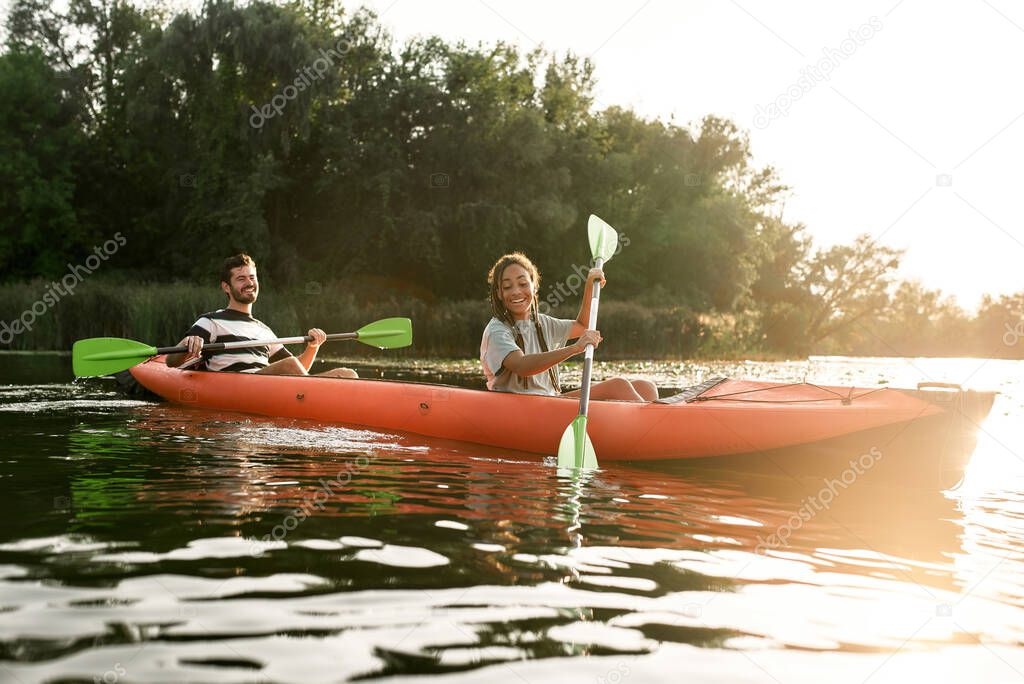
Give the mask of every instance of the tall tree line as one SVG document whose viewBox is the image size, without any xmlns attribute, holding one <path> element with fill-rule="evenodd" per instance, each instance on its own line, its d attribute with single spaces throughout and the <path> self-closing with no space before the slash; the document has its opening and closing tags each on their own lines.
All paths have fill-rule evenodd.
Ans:
<svg viewBox="0 0 1024 684">
<path fill-rule="evenodd" d="M 0 62 L 0 279 L 56 278 L 73 262 L 118 231 L 128 240 L 115 265 L 127 282 L 209 281 L 223 255 L 243 250 L 253 254 L 277 287 L 300 287 L 307 282 L 366 280 L 433 301 L 480 298 L 484 271 L 501 252 L 527 250 L 546 274 L 564 274 L 588 257 L 580 232 L 590 212 L 605 217 L 630 237 L 615 266 L 616 297 L 650 307 L 669 307 L 690 316 L 732 316 L 737 336 L 751 347 L 801 351 L 857 340 L 866 325 L 892 324 L 893 316 L 965 316 L 914 284 L 899 287 L 892 277 L 900 255 L 863 237 L 851 245 L 816 251 L 800 227 L 778 218 L 786 190 L 771 168 L 753 167 L 747 134 L 729 121 L 710 116 L 690 127 L 643 118 L 627 108 L 594 109 L 595 66 L 587 59 L 504 44 L 470 46 L 428 37 L 397 46 L 370 11 L 348 11 L 334 0 L 276 3 L 209 0 L 193 14 L 115 0 L 71 0 L 65 12 L 42 0 L 14 0 Z"/>
</svg>

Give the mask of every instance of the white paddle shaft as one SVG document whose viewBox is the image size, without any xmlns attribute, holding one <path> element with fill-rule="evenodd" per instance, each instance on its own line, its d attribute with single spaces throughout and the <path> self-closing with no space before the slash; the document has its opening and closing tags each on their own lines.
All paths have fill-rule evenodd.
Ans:
<svg viewBox="0 0 1024 684">
<path fill-rule="evenodd" d="M 586 416 L 588 411 L 592 365 L 594 353 L 594 345 L 588 344 L 585 349 L 584 365 L 581 388 L 581 398 L 579 415 Z M 588 320 L 588 330 L 596 330 L 600 288 L 600 282 L 594 281 Z M 602 268 L 604 259 L 598 256 L 595 260 L 595 268 Z"/>
<path fill-rule="evenodd" d="M 204 344 L 203 349 L 207 351 L 215 351 L 246 348 L 276 344 L 295 344 L 312 341 L 312 336 L 295 336 L 297 337 L 279 338 L 264 340 L 243 340 L 221 343 L 214 343 Z M 355 339 L 359 337 L 358 333 L 336 333 L 327 335 L 325 341 L 331 341 L 347 339 Z M 183 353 L 188 351 L 188 346 L 165 347 L 157 348 L 156 353 L 161 354 Z"/>
</svg>

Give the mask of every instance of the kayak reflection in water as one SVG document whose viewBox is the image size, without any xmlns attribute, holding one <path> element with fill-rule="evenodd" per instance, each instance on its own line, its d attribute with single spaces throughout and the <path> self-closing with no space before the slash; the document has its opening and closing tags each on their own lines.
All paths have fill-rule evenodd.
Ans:
<svg viewBox="0 0 1024 684">
<path fill-rule="evenodd" d="M 599 330 L 587 330 L 594 281 L 599 281 L 604 287 L 605 277 L 601 269 L 594 268 L 589 271 L 577 320 L 560 319 L 539 313 L 537 309 L 540 275 L 534 264 L 522 253 L 513 253 L 502 256 L 491 269 L 488 275 L 491 309 L 494 316 L 487 325 L 482 337 L 480 357 L 489 390 L 546 395 L 561 395 L 558 364 L 584 351 L 588 344 L 599 345 L 602 340 Z M 633 401 L 652 401 L 658 398 L 658 388 L 650 381 L 616 378 L 591 384 L 591 398 Z M 579 396 L 579 390 L 573 390 L 563 396 Z M 567 345 L 569 339 L 576 339 L 575 343 Z"/>
<path fill-rule="evenodd" d="M 287 375 L 307 375 L 316 357 L 319 347 L 326 339 L 326 334 L 318 328 L 310 329 L 306 334 L 313 338 L 299 357 L 294 357 L 281 343 L 213 353 L 203 353 L 204 343 L 270 339 L 277 337 L 270 328 L 252 316 L 252 307 L 258 297 L 259 289 L 256 266 L 252 258 L 246 254 L 237 254 L 226 259 L 222 265 L 220 287 L 228 297 L 228 306 L 217 311 L 203 314 L 188 331 L 178 345 L 188 347 L 188 352 L 168 355 L 166 361 L 168 366 L 202 370 Z M 350 368 L 337 368 L 317 375 L 330 377 L 357 378 L 357 374 Z"/>
</svg>

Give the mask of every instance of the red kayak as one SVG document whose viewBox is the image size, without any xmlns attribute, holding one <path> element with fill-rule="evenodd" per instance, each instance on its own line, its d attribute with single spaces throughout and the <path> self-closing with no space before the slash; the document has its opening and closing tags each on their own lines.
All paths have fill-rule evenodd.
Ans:
<svg viewBox="0 0 1024 684">
<path fill-rule="evenodd" d="M 714 379 L 657 402 L 591 401 L 588 430 L 601 462 L 685 459 L 689 462 L 803 475 L 813 472 L 837 474 L 857 460 L 901 477 L 949 486 L 959 480 L 973 450 L 976 429 L 989 412 L 996 393 L 965 391 L 953 386 L 923 385 L 916 390 L 819 386 L 807 383 L 784 383 Z M 516 451 L 550 455 L 556 451 L 562 432 L 578 411 L 578 399 L 493 392 L 449 386 L 393 381 L 184 371 L 167 367 L 160 356 L 130 370 L 143 387 L 170 401 L 198 407 L 368 427 L 482 444 Z"/>
</svg>

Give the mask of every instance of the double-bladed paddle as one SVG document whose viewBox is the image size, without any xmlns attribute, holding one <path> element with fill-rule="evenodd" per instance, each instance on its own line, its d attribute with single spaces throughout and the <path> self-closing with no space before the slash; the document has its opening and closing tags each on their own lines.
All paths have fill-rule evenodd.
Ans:
<svg viewBox="0 0 1024 684">
<path fill-rule="evenodd" d="M 129 339 L 104 337 L 79 340 L 73 346 L 73 372 L 78 377 L 93 377 L 113 374 L 132 367 L 149 358 L 158 355 L 188 352 L 187 346 L 155 347 Z M 378 320 L 365 326 L 355 332 L 327 334 L 326 341 L 351 339 L 383 349 L 399 348 L 409 346 L 412 342 L 411 319 L 397 317 Z M 312 341 L 311 335 L 265 340 L 245 340 L 232 342 L 204 344 L 203 351 L 217 351 L 264 346 L 271 344 L 294 344 Z"/>
<path fill-rule="evenodd" d="M 587 345 L 585 352 L 579 412 L 563 433 L 559 444 L 557 460 L 558 467 L 582 468 L 598 468 L 595 450 L 587 433 L 587 418 L 590 391 L 591 373 L 594 350 L 593 345 Z M 595 215 L 591 215 L 588 222 L 588 235 L 595 267 L 600 268 L 615 255 L 618 245 L 618 235 L 612 227 Z M 592 298 L 589 314 L 588 329 L 592 330 L 596 329 L 600 288 L 600 282 L 593 283 Z"/>
</svg>

